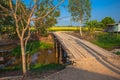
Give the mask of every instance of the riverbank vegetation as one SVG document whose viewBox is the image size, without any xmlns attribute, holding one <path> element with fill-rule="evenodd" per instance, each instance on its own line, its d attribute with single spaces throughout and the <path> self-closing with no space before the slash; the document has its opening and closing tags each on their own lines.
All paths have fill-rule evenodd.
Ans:
<svg viewBox="0 0 120 80">
<path fill-rule="evenodd" d="M 115 33 L 113 34 L 102 32 L 100 33 L 96 36 L 95 40 L 92 41 L 91 39 L 91 41 L 97 45 L 108 50 L 114 49 L 115 48 L 119 48 L 120 46 L 120 34 Z"/>
<path fill-rule="evenodd" d="M 32 41 L 34 42 L 30 42 L 27 44 L 26 51 L 28 54 L 33 54 L 41 50 L 46 50 L 52 48 L 52 46 L 54 45 L 50 44 L 44 42 L 36 41 Z M 13 55 L 18 56 L 22 55 L 21 54 L 21 50 L 20 46 L 18 46 L 12 50 Z"/>
</svg>

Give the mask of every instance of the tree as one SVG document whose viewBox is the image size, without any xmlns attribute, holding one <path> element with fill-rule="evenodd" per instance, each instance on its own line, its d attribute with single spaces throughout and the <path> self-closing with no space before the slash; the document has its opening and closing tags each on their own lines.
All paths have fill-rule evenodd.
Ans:
<svg viewBox="0 0 120 80">
<path fill-rule="evenodd" d="M 43 2 L 49 1 L 47 0 L 41 0 L 43 1 L 39 0 L 31 0 L 30 4 L 29 6 L 24 4 L 24 0 L 9 0 L 9 4 L 10 10 L 9 9 L 5 7 L 0 4 L 0 7 L 4 12 L 9 13 L 10 17 L 11 15 L 15 22 L 16 31 L 20 41 L 21 51 L 22 58 L 22 62 L 23 74 L 25 75 L 27 71 L 26 68 L 26 46 L 28 41 L 30 37 L 31 32 L 30 31 L 31 22 L 34 22 L 38 20 L 42 20 L 46 17 L 58 7 L 64 0 L 59 0 L 61 1 L 57 0 L 59 1 L 58 4 L 57 3 L 54 7 L 52 4 L 48 4 L 52 6 L 51 9 L 49 9 L 47 13 L 42 15 L 43 16 L 38 17 L 34 17 L 35 14 L 34 14 L 39 6 L 41 6 L 39 5 Z M 13 1 L 14 3 L 16 5 L 13 5 Z M 44 12 L 47 8 L 43 11 Z M 53 0 L 49 0 L 51 1 Z M 40 14 L 42 14 L 41 12 Z"/>
<path fill-rule="evenodd" d="M 4 10 L 1 9 L 3 8 L 0 8 L 0 33 L 6 33 L 7 31 L 7 34 L 9 30 L 7 30 L 7 29 L 11 29 L 9 28 L 14 25 L 14 21 L 12 17 L 9 15 L 8 16 L 8 12 L 7 14 Z M 6 8 L 10 10 L 9 3 L 8 2 L 10 1 L 6 0 L 0 0 L 0 4 Z M 5 29 L 3 32 L 3 28 L 5 28 L 6 27 L 6 31 Z M 13 26 L 12 29 L 14 29 Z M 4 14 L 3 15 L 3 13 L 4 13 Z"/>
<path fill-rule="evenodd" d="M 52 13 L 49 14 L 48 16 L 41 20 L 36 21 L 35 26 L 37 31 L 39 32 L 40 35 L 46 35 L 47 34 L 47 28 L 50 27 L 57 23 L 57 17 L 59 17 L 60 16 L 60 11 L 57 9 L 53 11 Z M 42 2 L 39 7 L 38 10 L 37 10 L 35 15 L 37 17 L 43 16 L 44 14 L 46 14 L 51 7 L 50 5 L 47 4 L 50 3 L 53 4 L 53 2 L 47 1 L 46 3 L 43 4 Z M 43 14 L 39 14 L 43 12 Z M 47 9 L 46 8 L 47 7 Z M 45 9 L 46 9 L 46 10 Z M 43 11 L 44 11 L 44 12 Z"/>
<path fill-rule="evenodd" d="M 70 14 L 71 12 L 72 20 L 76 22 L 80 22 L 81 25 L 83 21 L 88 21 L 88 19 L 89 19 L 91 15 L 90 16 L 91 10 L 91 4 L 90 0 L 67 0 L 69 1 L 68 4 L 69 2 L 68 7 Z M 82 36 L 81 26 L 80 29 L 80 35 Z"/>
<path fill-rule="evenodd" d="M 105 17 L 105 18 L 101 20 L 101 24 L 102 22 L 104 26 L 104 28 L 107 27 L 108 24 L 114 24 L 115 22 L 115 20 L 110 17 Z"/>
<path fill-rule="evenodd" d="M 93 29 L 96 28 L 101 25 L 100 24 L 97 20 L 92 20 L 87 22 L 86 21 L 86 26 L 89 27 L 89 31 L 91 32 L 95 30 Z"/>
</svg>

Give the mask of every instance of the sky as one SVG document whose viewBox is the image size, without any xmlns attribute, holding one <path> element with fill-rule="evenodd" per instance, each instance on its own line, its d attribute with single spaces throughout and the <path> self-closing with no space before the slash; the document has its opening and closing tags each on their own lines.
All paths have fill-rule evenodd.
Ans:
<svg viewBox="0 0 120 80">
<path fill-rule="evenodd" d="M 104 18 L 107 17 L 111 17 L 117 22 L 119 22 L 120 20 L 120 0 L 90 0 L 91 2 L 92 11 L 91 12 L 91 16 L 90 20 L 96 20 L 100 21 Z M 68 0 L 64 0 L 64 4 L 63 2 L 62 4 L 59 9 L 60 9 L 61 14 L 59 18 L 58 19 L 58 24 L 57 22 L 56 26 L 68 26 L 72 25 L 73 26 L 77 26 L 81 24 L 77 23 L 76 23 L 71 20 L 71 16 L 69 12 L 68 13 L 68 8 L 67 7 L 63 7 L 65 4 L 65 6 L 68 5 Z M 29 0 L 25 0 L 26 4 L 27 3 L 31 2 Z"/>
<path fill-rule="evenodd" d="M 91 7 L 92 7 L 91 16 L 90 20 L 96 20 L 100 21 L 104 18 L 107 17 L 111 17 L 117 22 L 119 22 L 120 20 L 120 0 L 91 0 L 91 4 L 92 2 Z M 58 24 L 57 22 L 56 26 L 65 26 L 74 25 L 72 26 L 81 25 L 78 23 L 76 23 L 71 20 L 71 16 L 70 13 L 69 13 L 67 8 L 61 7 L 60 6 L 61 14 L 61 15 L 58 19 Z M 67 5 L 68 4 L 68 0 L 64 0 L 66 1 L 62 4 L 64 5 Z"/>
</svg>

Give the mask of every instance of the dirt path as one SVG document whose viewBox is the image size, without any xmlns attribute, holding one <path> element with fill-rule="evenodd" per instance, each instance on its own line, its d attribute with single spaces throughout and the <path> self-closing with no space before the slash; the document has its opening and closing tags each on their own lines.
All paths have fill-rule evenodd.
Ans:
<svg viewBox="0 0 120 80">
<path fill-rule="evenodd" d="M 62 45 L 66 46 L 67 50 L 68 50 L 71 52 L 68 54 L 73 56 L 69 56 L 74 59 L 75 63 L 74 64 L 67 67 L 63 70 L 44 78 L 45 79 L 33 79 L 36 80 L 120 80 L 120 56 L 117 56 L 93 44 L 83 40 L 77 38 L 66 34 L 64 33 L 56 33 L 56 35 L 61 41 Z"/>
</svg>

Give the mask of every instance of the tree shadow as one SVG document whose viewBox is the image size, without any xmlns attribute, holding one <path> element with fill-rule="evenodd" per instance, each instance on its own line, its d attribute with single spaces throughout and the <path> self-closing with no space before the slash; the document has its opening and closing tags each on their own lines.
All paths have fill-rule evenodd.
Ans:
<svg viewBox="0 0 120 80">
<path fill-rule="evenodd" d="M 47 77 L 41 80 L 120 80 L 120 78 L 113 77 L 108 75 L 97 73 L 93 72 L 89 72 L 89 71 L 76 68 L 72 67 L 67 67 L 67 68 L 58 72 Z"/>
</svg>

